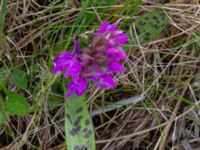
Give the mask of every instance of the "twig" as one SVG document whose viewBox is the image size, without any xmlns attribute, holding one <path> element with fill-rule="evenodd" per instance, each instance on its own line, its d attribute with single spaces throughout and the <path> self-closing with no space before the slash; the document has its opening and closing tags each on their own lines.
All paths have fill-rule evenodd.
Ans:
<svg viewBox="0 0 200 150">
<path fill-rule="evenodd" d="M 91 116 L 95 116 L 99 114 L 103 113 L 117 109 L 126 105 L 135 104 L 139 102 L 140 101 L 144 100 L 144 97 L 142 95 L 138 95 L 140 96 L 137 96 L 126 99 L 119 101 L 113 104 L 101 109 L 102 110 L 95 110 L 91 112 Z"/>
</svg>

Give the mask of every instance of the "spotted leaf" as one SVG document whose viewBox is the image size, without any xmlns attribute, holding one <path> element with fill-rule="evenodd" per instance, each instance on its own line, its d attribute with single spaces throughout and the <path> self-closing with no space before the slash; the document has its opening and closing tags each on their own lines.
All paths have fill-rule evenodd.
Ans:
<svg viewBox="0 0 200 150">
<path fill-rule="evenodd" d="M 93 126 L 88 110 L 87 105 L 85 100 L 85 96 L 78 97 L 78 96 L 73 95 L 65 99 L 65 131 L 66 137 L 67 149 L 72 150 L 95 150 L 95 139 L 94 135 Z"/>
<path fill-rule="evenodd" d="M 168 18 L 164 12 L 156 10 L 157 11 L 154 11 L 147 13 L 144 15 L 138 18 L 134 24 L 132 25 L 135 27 L 135 31 L 136 31 L 134 35 L 134 43 L 137 43 L 137 38 L 140 43 L 146 43 L 155 40 L 160 36 L 162 32 L 166 27 L 166 26 L 168 23 Z"/>
</svg>

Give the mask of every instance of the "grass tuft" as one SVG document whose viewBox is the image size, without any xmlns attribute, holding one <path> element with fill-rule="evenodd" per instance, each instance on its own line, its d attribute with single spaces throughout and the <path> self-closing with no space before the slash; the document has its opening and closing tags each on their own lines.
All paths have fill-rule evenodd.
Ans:
<svg viewBox="0 0 200 150">
<path fill-rule="evenodd" d="M 64 105 L 65 101 L 63 86 L 65 82 L 62 76 L 50 74 L 53 64 L 52 60 L 59 53 L 65 51 L 71 51 L 73 47 L 72 36 L 76 34 L 82 46 L 88 44 L 90 38 L 102 21 L 107 21 L 111 23 L 118 22 L 121 29 L 127 33 L 130 38 L 129 42 L 124 48 L 130 58 L 124 64 L 127 71 L 123 74 L 114 74 L 116 85 L 115 90 L 98 91 L 94 85 L 90 84 L 86 94 L 86 99 L 95 129 L 96 145 L 96 150 L 155 149 L 199 149 L 200 145 L 199 123 L 200 85 L 200 73 L 199 69 L 200 53 L 200 6 L 197 0 L 145 0 L 141 1 L 123 0 L 112 0 L 108 1 L 100 0 L 88 0 L 84 1 L 72 0 L 59 1 L 41 0 L 28 1 L 22 0 L 2 0 L 0 14 L 0 149 L 56 150 L 65 148 L 64 120 L 65 112 Z M 23 100 L 24 107 L 19 103 L 13 108 L 9 102 L 9 110 L 5 107 L 9 101 L 9 92 L 13 92 Z M 150 20 L 143 18 L 152 12 L 157 16 L 161 21 L 163 17 L 154 12 L 163 12 L 167 21 L 159 26 L 152 21 L 153 15 Z M 140 27 L 140 20 L 148 24 Z M 149 36 L 143 36 L 143 32 L 151 32 Z M 153 28 L 150 24 L 156 25 L 157 29 Z M 138 95 L 142 99 L 135 99 Z M 16 110 L 22 108 L 25 110 Z"/>
</svg>

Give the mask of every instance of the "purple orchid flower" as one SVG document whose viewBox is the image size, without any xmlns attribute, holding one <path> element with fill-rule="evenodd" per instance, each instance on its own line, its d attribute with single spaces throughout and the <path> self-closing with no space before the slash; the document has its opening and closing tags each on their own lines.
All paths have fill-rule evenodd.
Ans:
<svg viewBox="0 0 200 150">
<path fill-rule="evenodd" d="M 113 72 L 117 73 L 117 72 L 121 73 L 125 72 L 125 68 L 120 64 L 120 60 L 125 60 L 128 58 L 121 46 L 125 44 L 128 40 L 128 36 L 121 30 L 116 29 L 117 24 L 108 24 L 107 22 L 103 22 L 99 29 L 95 34 L 91 44 L 89 47 L 83 48 L 81 49 L 77 41 L 75 36 L 73 37 L 74 45 L 74 50 L 71 52 L 64 52 L 58 55 L 54 60 L 55 65 L 52 71 L 54 73 L 64 72 L 64 78 L 71 77 L 71 81 L 67 86 L 68 92 L 66 96 L 71 96 L 69 95 L 75 94 L 79 96 L 83 95 L 87 88 L 88 81 L 94 81 L 99 89 L 114 88 L 114 79 L 110 74 Z"/>
</svg>

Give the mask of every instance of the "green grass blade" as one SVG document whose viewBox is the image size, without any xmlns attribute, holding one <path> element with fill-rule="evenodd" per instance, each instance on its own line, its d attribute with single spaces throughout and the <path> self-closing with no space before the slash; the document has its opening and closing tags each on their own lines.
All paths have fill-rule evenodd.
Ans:
<svg viewBox="0 0 200 150">
<path fill-rule="evenodd" d="M 0 17 L 0 35 L 4 34 L 3 33 L 3 30 L 5 18 L 6 12 L 6 8 L 8 0 L 3 0 L 1 4 Z"/>
<path fill-rule="evenodd" d="M 87 103 L 86 104 L 85 96 L 79 97 L 75 96 L 71 96 L 65 100 L 65 129 L 67 148 L 68 150 L 83 149 L 91 150 L 95 150 L 95 140 L 93 126 L 88 110 Z"/>
</svg>

